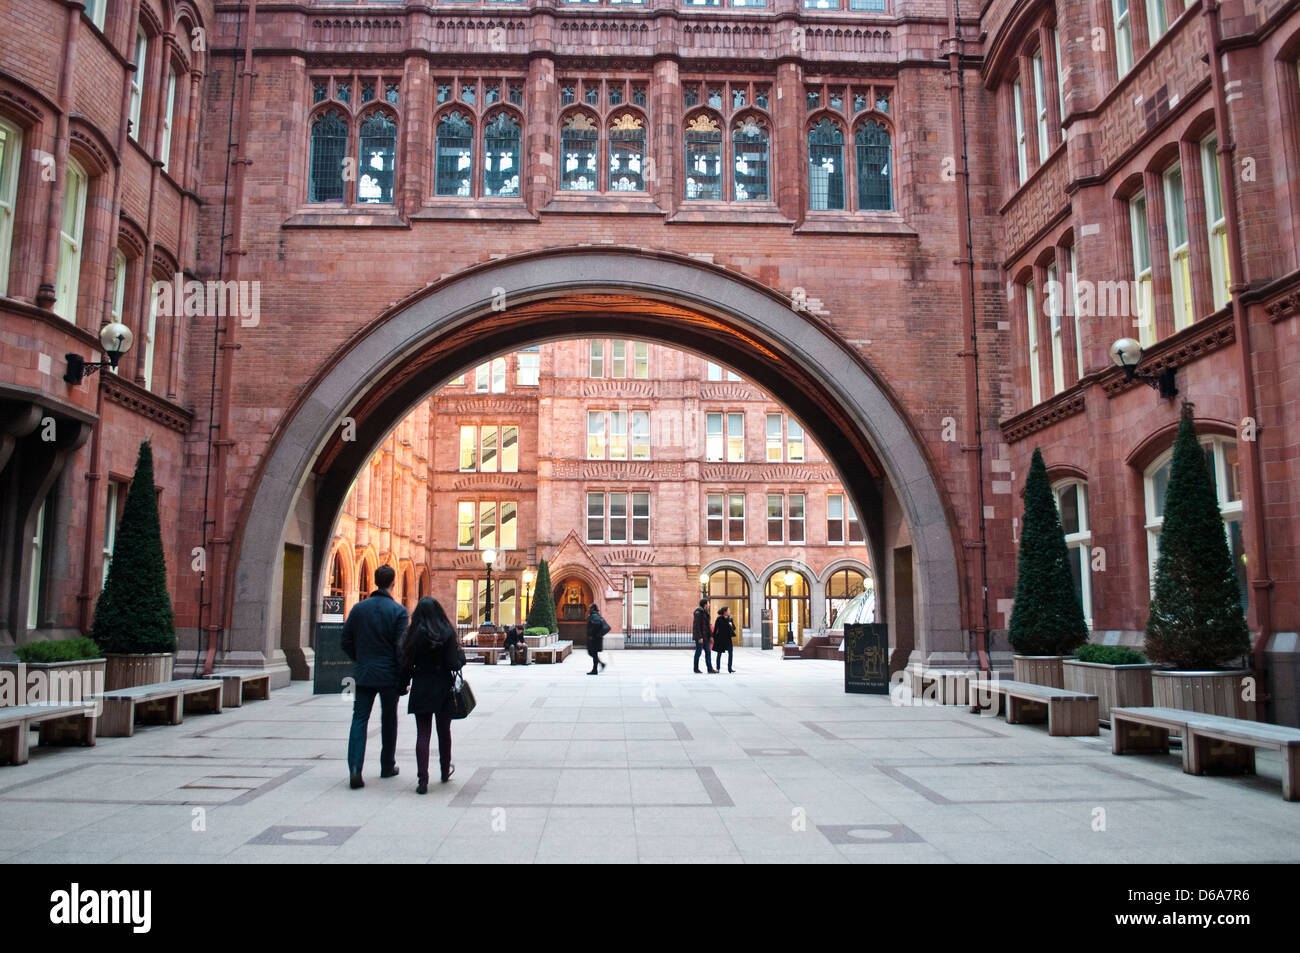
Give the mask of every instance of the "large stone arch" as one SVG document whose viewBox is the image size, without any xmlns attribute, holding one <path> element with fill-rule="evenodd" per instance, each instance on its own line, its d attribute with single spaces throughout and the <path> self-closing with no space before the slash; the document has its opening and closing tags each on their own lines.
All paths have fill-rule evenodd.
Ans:
<svg viewBox="0 0 1300 953">
<path fill-rule="evenodd" d="M 487 263 L 443 280 L 390 310 L 354 336 L 320 370 L 285 415 L 250 487 L 234 535 L 233 584 L 227 598 L 232 658 L 276 666 L 274 631 L 280 552 L 291 520 L 315 512 L 313 564 L 318 575 L 338 511 L 355 472 L 393 425 L 431 391 L 483 359 L 538 341 L 609 334 L 614 330 L 717 357 L 778 398 L 804 420 L 837 469 L 864 522 L 886 511 L 885 496 L 906 522 L 913 548 L 920 614 L 914 660 L 935 664 L 964 664 L 967 658 L 961 623 L 961 575 L 952 516 L 917 435 L 890 394 L 861 355 L 818 318 L 792 308 L 789 299 L 735 273 L 685 257 L 630 248 L 559 249 Z M 884 534 L 879 525 L 867 533 L 872 565 L 883 565 Z M 355 420 L 356 440 L 339 441 L 342 419 Z M 600 296 L 617 297 L 622 305 L 591 301 Z"/>
</svg>

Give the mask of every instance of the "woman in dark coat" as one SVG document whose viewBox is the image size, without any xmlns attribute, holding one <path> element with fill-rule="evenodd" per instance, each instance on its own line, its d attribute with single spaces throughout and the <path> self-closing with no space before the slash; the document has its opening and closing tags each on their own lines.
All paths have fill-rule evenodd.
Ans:
<svg viewBox="0 0 1300 953">
<path fill-rule="evenodd" d="M 720 609 L 712 631 L 713 645 L 717 658 L 715 665 L 715 671 L 720 671 L 722 652 L 726 652 L 728 660 L 728 673 L 734 673 L 733 662 L 733 640 L 737 634 L 734 623 L 730 616 L 728 607 L 723 605 Z"/>
<path fill-rule="evenodd" d="M 603 647 L 603 635 L 610 631 L 610 626 L 599 613 L 597 606 L 593 603 L 590 607 L 587 622 L 587 651 L 592 659 L 592 670 L 587 674 L 594 675 L 606 667 L 605 662 L 599 659 L 599 654 Z"/>
<path fill-rule="evenodd" d="M 403 686 L 411 686 L 407 712 L 415 716 L 417 729 L 416 752 L 418 779 L 417 794 L 427 794 L 429 753 L 433 723 L 436 719 L 442 783 L 447 782 L 455 770 L 451 762 L 451 699 L 454 674 L 461 669 L 465 661 L 456 633 L 440 604 L 430 596 L 420 599 L 414 611 L 402 646 Z"/>
</svg>

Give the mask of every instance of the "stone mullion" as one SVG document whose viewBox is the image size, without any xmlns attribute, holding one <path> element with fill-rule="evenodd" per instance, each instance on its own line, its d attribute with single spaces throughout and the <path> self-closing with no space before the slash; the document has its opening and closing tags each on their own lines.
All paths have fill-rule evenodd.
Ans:
<svg viewBox="0 0 1300 953">
<path fill-rule="evenodd" d="M 1183 185 L 1186 225 L 1188 233 L 1189 271 L 1191 281 L 1192 313 L 1190 317 L 1194 322 L 1211 314 L 1215 311 L 1210 263 L 1210 252 L 1203 172 L 1201 166 L 1201 151 L 1199 142 L 1182 141 L 1179 146 Z M 1217 163 L 1217 154 L 1213 160 Z"/>
</svg>

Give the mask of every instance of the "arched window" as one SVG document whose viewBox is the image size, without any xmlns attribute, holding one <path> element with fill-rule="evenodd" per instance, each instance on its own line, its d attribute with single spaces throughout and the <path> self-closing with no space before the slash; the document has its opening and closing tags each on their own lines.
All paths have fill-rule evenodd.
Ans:
<svg viewBox="0 0 1300 953">
<path fill-rule="evenodd" d="M 832 627 L 840 611 L 848 601 L 865 591 L 866 578 L 864 574 L 851 568 L 847 568 L 836 571 L 828 578 L 826 591 L 827 607 L 827 626 Z"/>
<path fill-rule="evenodd" d="M 517 120 L 509 113 L 502 111 L 487 123 L 484 132 L 484 197 L 517 197 L 521 195 L 521 129 Z"/>
<path fill-rule="evenodd" d="M 814 210 L 841 210 L 845 208 L 844 169 L 844 138 L 842 126 L 828 118 L 823 118 L 808 133 L 810 208 Z"/>
<path fill-rule="evenodd" d="M 81 166 L 69 157 L 65 171 L 64 198 L 61 222 L 54 312 L 72 323 L 76 323 L 84 224 L 88 184 L 89 180 Z"/>
<path fill-rule="evenodd" d="M 154 290 L 158 284 L 171 280 L 169 275 L 156 276 L 151 284 L 147 317 L 142 333 L 138 335 L 138 347 L 142 348 L 138 373 L 143 379 L 143 385 L 146 390 L 152 390 L 156 352 L 159 294 Z M 173 299 L 182 292 L 180 288 L 173 288 Z M 173 304 L 173 317 L 178 308 Z"/>
<path fill-rule="evenodd" d="M 706 114 L 699 114 L 687 124 L 685 132 L 686 186 L 685 199 L 690 200 L 706 200 L 719 201 L 723 198 L 721 168 L 722 133 L 716 120 Z"/>
<path fill-rule="evenodd" d="M 643 120 L 631 113 L 626 113 L 615 118 L 609 129 L 609 191 L 646 192 L 645 177 L 645 130 Z"/>
<path fill-rule="evenodd" d="M 134 47 L 133 68 L 130 81 L 130 99 L 129 110 L 130 124 L 129 131 L 132 139 L 138 141 L 140 137 L 142 92 L 143 77 L 147 62 L 148 37 L 143 28 L 138 28 Z"/>
<path fill-rule="evenodd" d="M 341 553 L 336 551 L 332 559 L 329 583 L 327 594 L 341 597 L 345 595 L 345 586 L 344 571 Z"/>
<path fill-rule="evenodd" d="M 801 645 L 803 641 L 803 633 L 810 623 L 810 605 L 808 581 L 803 574 L 787 567 L 774 571 L 769 578 L 766 587 L 767 610 L 771 618 L 774 644 L 782 644 L 791 641 Z M 788 585 L 785 578 L 787 573 L 792 573 L 792 583 Z"/>
<path fill-rule="evenodd" d="M 561 131 L 561 190 L 593 191 L 598 189 L 598 128 L 593 120 L 585 112 L 570 113 L 563 121 Z"/>
<path fill-rule="evenodd" d="M 22 141 L 21 130 L 0 118 L 0 295 L 6 294 L 8 281 L 16 202 L 18 173 L 21 165 Z"/>
<path fill-rule="evenodd" d="M 162 138 L 161 151 L 159 157 L 164 171 L 169 170 L 173 125 L 176 87 L 177 83 L 175 71 L 169 67 L 167 77 L 166 95 L 162 120 Z"/>
<path fill-rule="evenodd" d="M 1090 518 L 1088 506 L 1088 490 L 1086 482 L 1071 479 L 1054 484 L 1053 491 L 1061 521 L 1069 557 L 1069 567 L 1088 628 L 1092 627 L 1091 557 L 1091 541 Z"/>
<path fill-rule="evenodd" d="M 727 606 L 730 610 L 730 614 L 740 630 L 750 628 L 750 596 L 748 582 L 744 575 L 734 569 L 720 569 L 709 574 L 707 589 L 710 613 L 715 617 L 720 607 Z"/>
<path fill-rule="evenodd" d="M 341 202 L 344 198 L 343 162 L 347 154 L 348 130 L 346 122 L 338 112 L 330 110 L 321 114 L 314 120 L 311 133 L 309 170 L 309 188 L 308 201 L 312 203 Z"/>
<path fill-rule="evenodd" d="M 1199 441 L 1202 447 L 1214 487 L 1232 559 L 1237 571 L 1243 612 L 1248 610 L 1248 592 L 1242 524 L 1241 480 L 1237 444 L 1233 439 L 1216 436 L 1202 436 Z M 1166 492 L 1170 477 L 1173 448 L 1158 457 L 1146 471 L 1144 481 L 1149 577 L 1153 595 L 1160 534 L 1163 524 Z"/>
<path fill-rule="evenodd" d="M 769 134 L 765 123 L 751 115 L 736 124 L 733 130 L 733 196 L 736 201 L 767 201 L 770 197 L 769 168 Z"/>
<path fill-rule="evenodd" d="M 436 156 L 435 195 L 470 197 L 473 159 L 473 125 L 458 111 L 453 111 L 441 117 L 437 126 L 435 152 Z"/>
<path fill-rule="evenodd" d="M 357 203 L 378 204 L 392 204 L 394 197 L 394 179 L 397 127 L 393 118 L 383 111 L 375 111 L 361 121 L 359 133 L 359 148 L 360 166 L 357 188 Z"/>
<path fill-rule="evenodd" d="M 359 599 L 364 599 L 368 597 L 374 588 L 371 568 L 368 561 L 364 561 L 359 571 L 358 584 L 358 595 Z"/>
<path fill-rule="evenodd" d="M 875 120 L 867 120 L 858 126 L 855 137 L 857 168 L 857 182 L 858 210 L 892 211 L 891 156 L 890 134 L 884 124 Z"/>
</svg>

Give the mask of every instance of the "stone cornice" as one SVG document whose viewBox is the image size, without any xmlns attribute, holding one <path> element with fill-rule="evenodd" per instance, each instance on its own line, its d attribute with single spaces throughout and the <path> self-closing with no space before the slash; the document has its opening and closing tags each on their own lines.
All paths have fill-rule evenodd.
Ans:
<svg viewBox="0 0 1300 953">
<path fill-rule="evenodd" d="M 131 381 L 105 371 L 101 371 L 100 384 L 106 400 L 182 434 L 187 433 L 193 420 L 193 413 L 177 404 L 150 392 Z"/>
<path fill-rule="evenodd" d="M 1205 355 L 1234 343 L 1235 335 L 1231 308 L 1226 308 L 1219 313 L 1192 326 L 1144 351 L 1141 364 L 1142 372 L 1149 375 L 1158 373 L 1170 367 L 1182 368 Z M 1116 368 L 1101 383 L 1102 388 L 1108 398 L 1113 398 L 1144 383 L 1137 379 L 1128 380 L 1122 371 Z"/>
<path fill-rule="evenodd" d="M 1085 407 L 1084 392 L 1076 386 L 1036 406 L 1001 423 L 1002 436 L 1008 444 L 1015 443 L 1062 420 L 1084 411 Z"/>
</svg>

